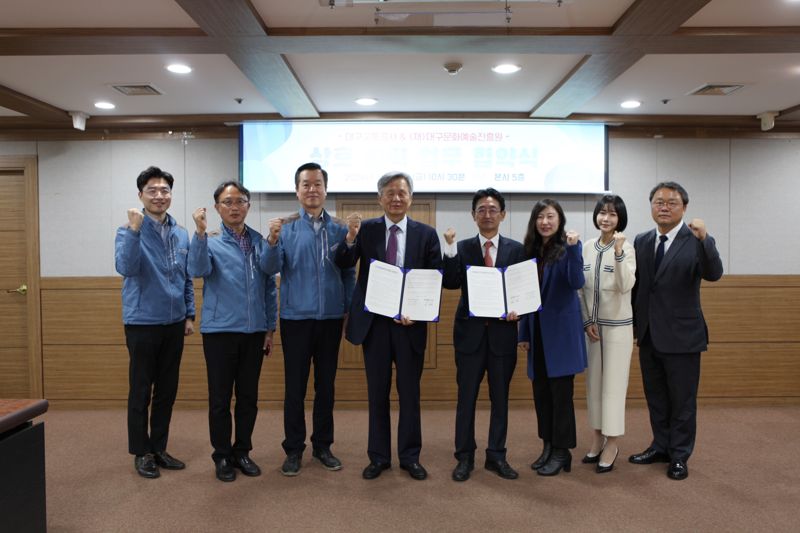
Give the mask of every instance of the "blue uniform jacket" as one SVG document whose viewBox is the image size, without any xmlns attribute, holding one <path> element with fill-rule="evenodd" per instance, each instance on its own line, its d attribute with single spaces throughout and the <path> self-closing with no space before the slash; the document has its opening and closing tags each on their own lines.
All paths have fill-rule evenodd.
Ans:
<svg viewBox="0 0 800 533">
<path fill-rule="evenodd" d="M 577 291 L 582 288 L 585 282 L 583 271 L 582 247 L 579 241 L 576 245 L 565 247 L 565 253 L 555 262 L 544 266 L 543 278 L 540 282 L 542 309 L 538 313 L 540 319 L 541 333 L 547 371 L 550 378 L 576 374 L 581 372 L 587 367 L 587 358 L 580 306 Z M 534 333 L 534 314 L 523 315 L 520 322 L 519 337 L 520 342 L 529 342 L 530 348 L 528 352 L 527 363 L 528 377 L 533 380 L 533 351 L 535 347 L 532 341 Z"/>
<path fill-rule="evenodd" d="M 335 251 L 347 235 L 347 226 L 340 220 L 332 217 L 323 210 L 321 228 L 315 233 L 312 221 L 301 207 L 299 212 L 289 217 L 284 221 L 278 242 L 272 247 L 266 241 L 262 258 L 264 271 L 271 275 L 280 272 L 280 315 L 283 319 L 296 320 L 320 320 L 341 318 L 349 311 L 355 279 L 355 268 L 340 269 L 334 262 Z"/>
<path fill-rule="evenodd" d="M 260 234 L 248 226 L 246 230 L 250 234 L 253 250 L 248 256 L 244 255 L 235 239 L 222 228 L 217 232 L 200 237 L 194 234 L 189 250 L 188 270 L 191 276 L 204 278 L 201 324 L 200 333 L 217 333 L 221 332 L 250 333 L 275 330 L 277 310 L 275 277 L 267 274 L 259 265 L 259 258 L 266 243 Z"/>
<path fill-rule="evenodd" d="M 161 225 L 146 214 L 139 231 L 134 231 L 124 225 L 117 230 L 115 241 L 115 269 L 123 276 L 122 299 L 123 323 L 127 325 L 163 325 L 172 324 L 195 316 L 193 283 L 187 272 L 189 241 L 186 229 L 178 225 L 173 217 L 167 215 L 168 234 L 165 242 L 161 235 Z"/>
</svg>

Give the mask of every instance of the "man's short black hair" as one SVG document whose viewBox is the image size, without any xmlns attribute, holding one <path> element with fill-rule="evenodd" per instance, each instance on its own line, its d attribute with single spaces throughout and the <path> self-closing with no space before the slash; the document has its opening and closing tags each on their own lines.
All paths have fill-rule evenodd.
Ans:
<svg viewBox="0 0 800 533">
<path fill-rule="evenodd" d="M 682 199 L 684 206 L 688 205 L 689 201 L 688 193 L 681 185 L 676 182 L 672 181 L 664 181 L 657 184 L 651 191 L 648 200 L 652 202 L 654 196 L 657 191 L 663 188 L 669 189 L 678 192 Z"/>
<path fill-rule="evenodd" d="M 250 200 L 250 191 L 237 181 L 230 180 L 222 183 L 217 187 L 214 193 L 214 200 L 215 204 L 219 202 L 219 197 L 226 187 L 232 186 L 236 188 L 243 196 L 246 196 L 248 201 Z"/>
<path fill-rule="evenodd" d="M 500 192 L 493 188 L 487 188 L 478 190 L 473 197 L 472 202 L 472 211 L 475 211 L 477 204 L 480 200 L 484 198 L 491 197 L 495 199 L 499 204 L 501 211 L 505 211 L 505 201 L 503 196 Z"/>
<path fill-rule="evenodd" d="M 327 191 L 328 183 L 328 175 L 327 171 L 322 168 L 319 164 L 313 162 L 309 162 L 302 165 L 296 170 L 295 177 L 295 186 L 297 191 L 299 185 L 300 175 L 303 171 L 312 170 L 318 170 L 322 172 L 325 188 Z"/>
<path fill-rule="evenodd" d="M 137 188 L 141 193 L 148 182 L 148 181 L 154 178 L 162 179 L 166 180 L 171 190 L 173 188 L 174 178 L 170 173 L 166 172 L 155 166 L 150 166 L 139 174 L 137 181 Z"/>
</svg>

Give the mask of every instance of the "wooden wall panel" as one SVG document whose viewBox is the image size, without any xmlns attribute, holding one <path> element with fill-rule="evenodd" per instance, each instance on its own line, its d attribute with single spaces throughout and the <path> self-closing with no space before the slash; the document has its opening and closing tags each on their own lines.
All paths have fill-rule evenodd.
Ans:
<svg viewBox="0 0 800 533">
<path fill-rule="evenodd" d="M 0 348 L 0 398 L 6 398 L 10 399 L 19 398 L 29 398 L 28 354 L 26 346 L 16 348 Z"/>
<path fill-rule="evenodd" d="M 712 338 L 708 353 L 703 353 L 700 398 L 730 401 L 800 401 L 800 339 L 794 325 L 799 322 L 800 276 L 728 276 L 717 284 L 703 284 L 703 303 Z M 44 390 L 46 398 L 56 400 L 124 401 L 127 395 L 127 372 L 128 358 L 120 316 L 120 278 L 51 278 L 42 281 Z M 452 321 L 460 291 L 443 291 L 441 321 L 429 335 L 429 352 L 435 352 L 435 359 L 429 360 L 422 377 L 422 400 L 430 405 L 452 405 L 456 399 L 455 363 L 452 342 Z M 185 404 L 204 405 L 207 399 L 206 371 L 200 334 L 188 338 L 182 362 L 179 400 Z M 265 402 L 280 403 L 283 396 L 283 365 L 280 338 L 277 334 L 274 353 L 264 361 L 259 397 Z M 337 401 L 342 405 L 366 406 L 366 378 L 362 367 L 339 368 L 336 381 Z M 519 352 L 516 372 L 512 381 L 510 398 L 516 405 L 528 405 L 532 401 L 531 386 L 526 374 L 526 354 Z M 637 350 L 634 346 L 631 365 L 628 399 L 640 402 L 644 399 Z M 0 354 L 0 377 L 22 372 L 22 360 Z M 578 375 L 575 382 L 575 400 L 580 405 L 585 397 L 584 376 Z M 343 342 L 360 361 L 362 349 Z M 485 382 L 479 398 L 483 405 L 489 399 Z M 309 379 L 309 398 L 313 398 L 313 379 Z M 196 290 L 198 305 L 201 301 L 201 290 Z"/>
</svg>

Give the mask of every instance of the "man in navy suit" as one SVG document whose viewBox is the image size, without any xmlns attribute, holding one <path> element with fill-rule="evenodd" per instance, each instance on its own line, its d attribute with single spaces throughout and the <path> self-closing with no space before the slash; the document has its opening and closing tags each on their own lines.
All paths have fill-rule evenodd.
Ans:
<svg viewBox="0 0 800 533">
<path fill-rule="evenodd" d="M 411 177 L 403 172 L 389 172 L 378 180 L 378 200 L 385 212 L 384 216 L 361 222 L 361 217 L 355 213 L 348 218 L 348 233 L 337 248 L 335 261 L 340 268 L 351 268 L 360 260 L 358 279 L 352 297 L 352 303 L 346 330 L 346 339 L 356 345 L 363 345 L 368 390 L 369 412 L 369 433 L 368 454 L 370 462 L 361 475 L 366 479 L 374 479 L 391 466 L 391 439 L 389 400 L 393 360 L 396 368 L 396 382 L 400 407 L 398 430 L 398 452 L 401 468 L 409 473 L 412 478 L 420 480 L 427 478 L 427 472 L 419 462 L 421 446 L 420 385 L 427 339 L 427 323 L 421 322 L 415 323 L 404 316 L 397 320 L 371 313 L 364 308 L 370 261 L 374 259 L 406 268 L 429 269 L 441 269 L 442 263 L 439 241 L 434 228 L 410 219 L 406 214 L 412 203 L 413 185 Z"/>
<path fill-rule="evenodd" d="M 701 280 L 716 281 L 723 275 L 723 266 L 713 237 L 708 234 L 702 219 L 693 219 L 687 226 L 683 220 L 689 200 L 687 191 L 676 182 L 661 182 L 650 192 L 651 214 L 658 228 L 638 235 L 635 240 L 637 280 L 633 295 L 634 318 L 644 389 L 649 411 L 653 441 L 645 451 L 631 456 L 628 461 L 635 464 L 669 463 L 667 476 L 680 481 L 688 476 L 687 462 L 693 450 L 696 432 L 696 402 L 700 371 L 700 353 L 707 349 L 708 332 L 701 308 L 700 295 Z"/>
<path fill-rule="evenodd" d="M 445 232 L 444 264 L 445 268 L 443 284 L 446 289 L 461 289 L 461 296 L 455 316 L 453 335 L 457 372 L 458 398 L 456 415 L 455 456 L 458 462 L 452 474 L 453 481 L 466 481 L 474 467 L 475 441 L 475 406 L 484 373 L 488 376 L 491 409 L 488 445 L 486 452 L 485 468 L 506 479 L 517 479 L 518 473 L 506 462 L 506 446 L 509 388 L 517 360 L 517 316 L 513 311 L 505 318 L 470 317 L 467 281 L 467 267 L 472 266 L 505 267 L 524 261 L 524 250 L 521 243 L 499 235 L 499 226 L 506 216 L 504 196 L 492 188 L 478 190 L 472 199 L 472 216 L 479 229 L 479 235 L 455 243 L 455 231 L 451 228 Z"/>
</svg>

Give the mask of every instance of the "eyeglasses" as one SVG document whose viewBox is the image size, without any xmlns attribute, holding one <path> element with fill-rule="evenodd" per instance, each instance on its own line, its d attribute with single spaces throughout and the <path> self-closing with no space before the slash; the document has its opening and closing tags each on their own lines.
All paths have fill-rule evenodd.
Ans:
<svg viewBox="0 0 800 533">
<path fill-rule="evenodd" d="M 235 200 L 231 199 L 226 199 L 218 203 L 223 205 L 228 208 L 229 208 L 235 205 L 239 207 L 242 207 L 249 204 L 249 200 L 243 198 L 239 198 Z"/>
<path fill-rule="evenodd" d="M 490 217 L 494 217 L 498 215 L 501 211 L 499 209 L 495 208 L 488 208 L 480 207 L 482 208 L 478 208 L 475 212 L 477 215 L 482 216 L 489 215 Z"/>
<path fill-rule="evenodd" d="M 683 205 L 683 203 L 675 200 L 664 201 L 662 200 L 653 201 L 651 205 L 659 209 L 666 207 L 671 210 L 677 209 Z"/>
<path fill-rule="evenodd" d="M 144 194 L 150 197 L 155 197 L 159 195 L 166 197 L 171 195 L 171 190 L 167 187 L 148 187 L 143 190 Z"/>
</svg>

